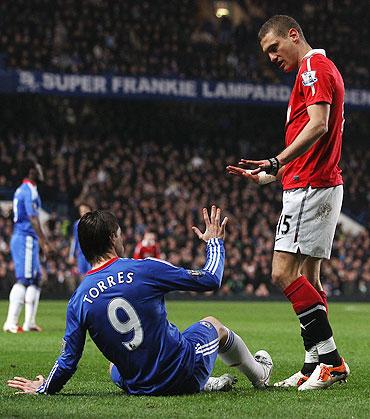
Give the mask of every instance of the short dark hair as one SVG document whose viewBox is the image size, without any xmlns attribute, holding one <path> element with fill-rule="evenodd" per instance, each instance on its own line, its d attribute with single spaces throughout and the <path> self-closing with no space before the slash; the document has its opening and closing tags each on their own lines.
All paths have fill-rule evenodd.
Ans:
<svg viewBox="0 0 370 419">
<path fill-rule="evenodd" d="M 91 205 L 85 201 L 80 201 L 82 202 L 79 202 L 78 206 L 77 204 L 78 209 L 82 206 L 88 207 L 90 210 L 91 211 L 93 210 L 92 205 Z"/>
<path fill-rule="evenodd" d="M 33 169 L 37 170 L 36 167 L 37 163 L 36 160 L 30 158 L 26 158 L 21 162 L 19 170 L 19 173 L 22 179 L 23 179 L 29 176 L 31 170 Z"/>
<path fill-rule="evenodd" d="M 301 37 L 305 39 L 303 32 L 301 27 L 295 19 L 289 16 L 285 15 L 275 15 L 266 21 L 262 26 L 259 31 L 258 36 L 259 42 L 265 37 L 268 32 L 273 31 L 277 35 L 286 38 L 290 29 L 292 28 L 296 29 Z"/>
<path fill-rule="evenodd" d="M 115 216 L 110 211 L 96 210 L 95 211 L 87 212 L 80 220 L 78 224 L 78 237 L 81 249 L 87 260 L 92 264 L 101 261 L 104 257 L 112 248 L 112 236 L 116 235 L 119 225 Z"/>
</svg>

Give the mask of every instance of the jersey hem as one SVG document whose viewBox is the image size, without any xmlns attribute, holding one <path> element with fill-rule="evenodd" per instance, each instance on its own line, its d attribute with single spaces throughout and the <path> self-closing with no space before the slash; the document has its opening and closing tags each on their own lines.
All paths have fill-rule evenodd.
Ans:
<svg viewBox="0 0 370 419">
<path fill-rule="evenodd" d="M 317 184 L 308 182 L 306 183 L 302 183 L 291 185 L 283 186 L 283 191 L 295 189 L 303 189 L 309 187 L 313 188 L 314 189 L 326 188 L 330 188 L 342 185 L 345 183 L 342 181 L 338 182 L 340 183 L 327 184 L 321 185 L 323 184 Z"/>
</svg>

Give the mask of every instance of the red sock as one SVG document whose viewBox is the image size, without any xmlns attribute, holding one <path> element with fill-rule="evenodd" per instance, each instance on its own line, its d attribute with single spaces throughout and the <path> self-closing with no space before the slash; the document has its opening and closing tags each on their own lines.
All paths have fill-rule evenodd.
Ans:
<svg viewBox="0 0 370 419">
<path fill-rule="evenodd" d="M 283 290 L 285 295 L 289 299 L 293 306 L 294 311 L 299 314 L 306 310 L 312 306 L 319 304 L 324 304 L 322 297 L 319 293 L 307 279 L 303 274 Z"/>
<path fill-rule="evenodd" d="M 327 295 L 325 291 L 323 290 L 317 292 L 320 294 L 320 295 L 322 299 L 326 309 L 327 314 L 328 316 L 328 306 Z"/>
</svg>

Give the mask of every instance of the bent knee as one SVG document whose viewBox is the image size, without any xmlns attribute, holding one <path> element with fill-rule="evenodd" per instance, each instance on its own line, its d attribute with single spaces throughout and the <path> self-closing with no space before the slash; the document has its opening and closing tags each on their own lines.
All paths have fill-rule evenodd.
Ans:
<svg viewBox="0 0 370 419">
<path fill-rule="evenodd" d="M 215 328 L 218 334 L 219 339 L 222 340 L 227 339 L 228 335 L 228 329 L 216 318 L 212 316 L 208 316 L 204 318 L 203 317 L 202 321 L 206 321 L 212 324 Z"/>
<path fill-rule="evenodd" d="M 299 274 L 296 271 L 292 272 L 280 269 L 281 268 L 276 268 L 272 270 L 271 279 L 272 277 L 272 283 L 282 289 L 284 289 L 288 286 L 295 280 L 297 279 Z"/>
<path fill-rule="evenodd" d="M 219 324 L 221 324 L 221 322 L 216 318 L 212 316 L 208 316 L 204 318 L 203 317 L 202 321 L 206 321 L 214 325 Z"/>
<path fill-rule="evenodd" d="M 284 281 L 286 274 L 283 270 L 279 269 L 273 269 L 271 275 L 272 282 L 274 285 L 278 285 L 282 282 Z"/>
</svg>

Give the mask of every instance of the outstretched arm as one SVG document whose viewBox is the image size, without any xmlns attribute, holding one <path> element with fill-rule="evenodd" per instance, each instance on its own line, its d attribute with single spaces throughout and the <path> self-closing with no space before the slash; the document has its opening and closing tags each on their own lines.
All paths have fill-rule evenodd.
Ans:
<svg viewBox="0 0 370 419">
<path fill-rule="evenodd" d="M 204 232 L 201 232 L 199 228 L 193 226 L 193 230 L 199 238 L 207 243 L 206 252 L 206 261 L 203 268 L 194 270 L 175 266 L 168 262 L 153 258 L 148 258 L 144 261 L 147 264 L 148 280 L 152 286 L 164 292 L 173 291 L 200 291 L 202 292 L 214 290 L 220 287 L 223 275 L 225 254 L 223 243 L 225 235 L 225 228 L 228 220 L 226 216 L 221 224 L 221 210 L 212 205 L 210 217 L 206 208 L 203 209 L 203 217 L 206 227 Z"/>
<path fill-rule="evenodd" d="M 245 169 L 241 167 L 228 165 L 226 169 L 228 173 L 234 175 L 248 179 L 259 185 L 263 185 L 268 184 L 281 179 L 284 168 L 284 166 L 280 168 L 276 176 L 269 174 L 267 174 L 264 170 L 256 174 L 252 174 L 253 170 Z M 242 159 L 238 164 L 244 165 L 246 160 Z"/>
<path fill-rule="evenodd" d="M 328 130 L 328 123 L 330 112 L 330 103 L 318 102 L 307 107 L 307 111 L 310 119 L 306 125 L 291 144 L 275 157 L 263 160 L 241 160 L 241 164 L 248 164 L 256 167 L 251 173 L 252 175 L 256 175 L 264 170 L 267 174 L 275 175 L 279 172 L 280 168 L 302 155 L 310 149 Z"/>
<path fill-rule="evenodd" d="M 60 391 L 64 385 L 71 377 L 75 371 L 78 363 L 83 351 L 85 341 L 86 331 L 80 324 L 75 315 L 73 306 L 70 302 L 67 310 L 66 333 L 63 341 L 64 343 L 62 352 L 50 372 L 46 380 L 42 375 L 38 375 L 35 380 L 30 380 L 24 377 L 15 377 L 7 382 L 8 386 L 19 390 L 17 394 L 23 393 L 32 394 L 53 394 Z"/>
<path fill-rule="evenodd" d="M 310 119 L 304 128 L 292 143 L 281 152 L 277 157 L 277 158 L 282 165 L 286 164 L 305 153 L 307 151 L 328 131 L 328 123 L 330 112 L 330 105 L 327 103 L 317 103 L 307 107 L 307 111 Z"/>
</svg>

